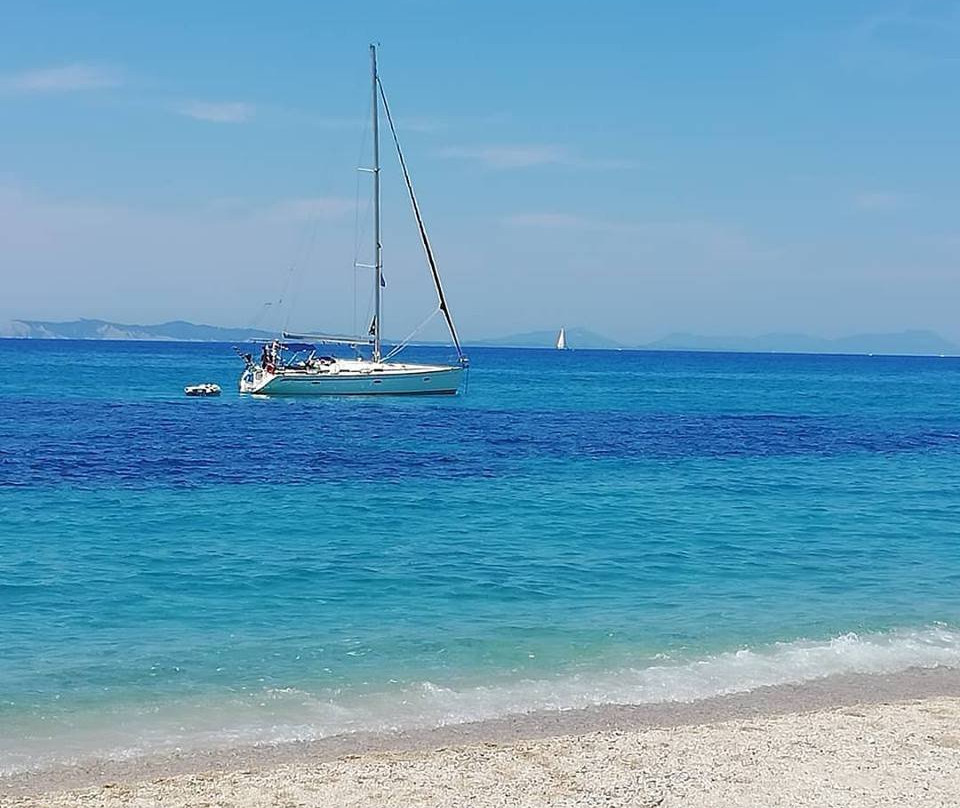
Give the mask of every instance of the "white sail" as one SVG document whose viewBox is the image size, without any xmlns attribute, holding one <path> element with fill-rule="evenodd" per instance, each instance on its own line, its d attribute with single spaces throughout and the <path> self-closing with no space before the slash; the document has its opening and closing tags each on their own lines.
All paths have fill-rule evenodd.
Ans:
<svg viewBox="0 0 960 808">
<path fill-rule="evenodd" d="M 559 350 L 563 350 L 567 348 L 565 333 L 565 329 L 561 328 L 558 334 L 556 344 L 556 348 Z"/>
</svg>

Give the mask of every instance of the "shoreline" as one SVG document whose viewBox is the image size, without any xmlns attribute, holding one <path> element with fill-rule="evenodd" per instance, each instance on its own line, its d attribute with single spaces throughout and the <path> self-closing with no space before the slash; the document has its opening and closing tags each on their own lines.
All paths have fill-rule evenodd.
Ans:
<svg viewBox="0 0 960 808">
<path fill-rule="evenodd" d="M 892 674 L 841 674 L 792 685 L 780 685 L 690 702 L 669 702 L 634 705 L 606 705 L 574 710 L 538 712 L 436 728 L 382 733 L 363 732 L 310 741 L 153 755 L 125 760 L 97 760 L 0 776 L 0 803 L 20 806 L 47 804 L 30 802 L 28 798 L 56 792 L 103 788 L 107 784 L 123 784 L 123 788 L 152 781 L 172 783 L 181 778 L 220 776 L 269 772 L 284 768 L 302 768 L 347 761 L 382 761 L 383 756 L 430 758 L 436 753 L 472 747 L 496 748 L 509 755 L 514 747 L 553 743 L 558 739 L 583 739 L 589 736 L 698 731 L 739 722 L 769 723 L 806 716 L 829 716 L 835 711 L 856 707 L 879 707 L 954 700 L 960 716 L 960 668 L 915 668 Z M 960 749 L 960 721 L 949 727 Z M 960 750 L 956 759 L 960 772 Z"/>
</svg>

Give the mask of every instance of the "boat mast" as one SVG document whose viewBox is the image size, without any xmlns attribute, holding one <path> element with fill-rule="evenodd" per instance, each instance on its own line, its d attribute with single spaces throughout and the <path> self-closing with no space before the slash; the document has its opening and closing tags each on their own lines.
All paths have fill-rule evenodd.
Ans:
<svg viewBox="0 0 960 808">
<path fill-rule="evenodd" d="M 375 308 L 373 326 L 373 362 L 380 362 L 382 357 L 381 346 L 381 324 L 382 304 L 381 300 L 382 278 L 382 255 L 380 213 L 380 170 L 379 147 L 379 102 L 376 45 L 370 44 L 372 80 L 372 129 L 373 151 L 373 192 L 374 196 L 373 221 L 375 284 Z"/>
</svg>

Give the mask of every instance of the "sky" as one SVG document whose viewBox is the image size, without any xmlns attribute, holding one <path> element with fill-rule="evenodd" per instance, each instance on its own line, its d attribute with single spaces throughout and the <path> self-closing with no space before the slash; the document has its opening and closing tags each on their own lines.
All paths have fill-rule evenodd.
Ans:
<svg viewBox="0 0 960 808">
<path fill-rule="evenodd" d="M 467 340 L 558 327 L 589 329 L 624 342 L 643 342 L 674 332 L 745 336 L 790 331 L 829 336 L 923 328 L 960 340 L 960 105 L 960 2 L 685 0 L 554 2 L 403 0 L 384 2 L 83 3 L 5 0 L 0 31 L 0 320 L 100 318 L 132 324 L 182 319 L 225 326 L 366 331 L 371 274 L 353 263 L 370 261 L 369 175 L 356 170 L 370 163 L 368 43 L 379 42 L 380 69 L 458 326 Z M 405 336 L 435 309 L 432 288 L 390 144 L 383 138 L 384 332 Z M 437 337 L 443 325 L 435 320 L 420 335 Z"/>
</svg>

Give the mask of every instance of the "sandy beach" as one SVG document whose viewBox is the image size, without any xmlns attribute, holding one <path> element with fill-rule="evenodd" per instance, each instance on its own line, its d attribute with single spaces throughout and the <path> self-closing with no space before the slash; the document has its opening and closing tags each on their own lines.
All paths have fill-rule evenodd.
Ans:
<svg viewBox="0 0 960 808">
<path fill-rule="evenodd" d="M 415 733 L 333 739 L 323 742 L 93 765 L 21 775 L 0 780 L 2 807 L 149 806 L 518 806 L 960 806 L 960 676 L 956 670 L 935 669 L 885 676 L 848 676 L 681 705 L 614 706 L 554 715 L 527 716 Z"/>
</svg>

